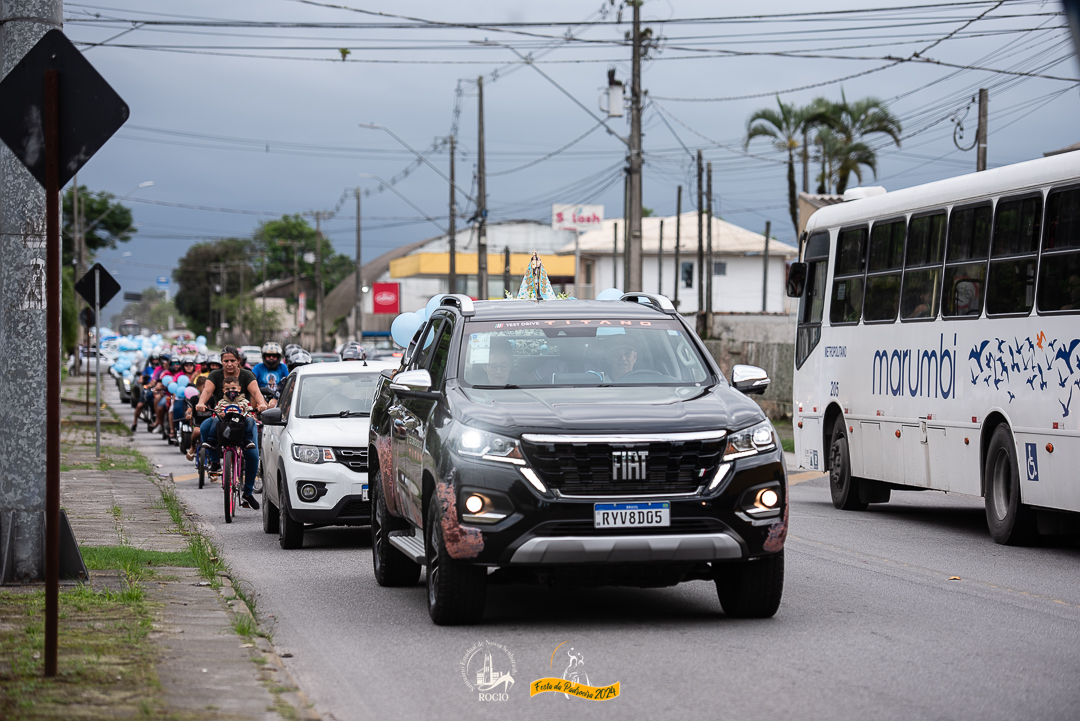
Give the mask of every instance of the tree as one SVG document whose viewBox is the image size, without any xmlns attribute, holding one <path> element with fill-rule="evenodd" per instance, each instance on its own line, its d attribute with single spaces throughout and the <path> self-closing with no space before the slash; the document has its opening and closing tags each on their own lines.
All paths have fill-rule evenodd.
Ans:
<svg viewBox="0 0 1080 721">
<path fill-rule="evenodd" d="M 778 110 L 764 108 L 754 112 L 747 121 L 747 136 L 743 147 L 748 147 L 753 138 L 762 137 L 771 138 L 776 149 L 787 154 L 787 175 L 789 212 L 794 227 L 798 228 L 797 188 L 795 177 L 795 152 L 800 146 L 801 138 L 805 129 L 825 119 L 824 108 L 816 101 L 805 107 L 799 107 L 794 104 L 785 103 L 777 96 Z"/>
<path fill-rule="evenodd" d="M 300 277 L 313 279 L 315 275 L 315 263 L 304 260 L 305 254 L 315 255 L 317 245 L 317 232 L 302 215 L 285 215 L 280 219 L 261 222 L 252 235 L 254 254 L 266 254 L 268 279 L 292 278 L 294 269 L 293 251 L 299 254 L 298 267 Z M 323 290 L 326 294 L 355 269 L 352 258 L 336 253 L 330 241 L 324 237 L 321 241 Z M 260 259 L 257 271 L 261 282 L 262 267 Z"/>
<path fill-rule="evenodd" d="M 868 135 L 886 134 L 896 145 L 900 146 L 901 123 L 888 109 L 883 101 L 873 96 L 849 102 L 842 90 L 841 102 L 831 104 L 825 123 L 838 138 L 834 148 L 836 172 L 836 194 L 844 194 L 852 172 L 862 182 L 860 167 L 865 166 L 871 169 L 876 177 L 876 152 L 864 141 Z"/>
<path fill-rule="evenodd" d="M 239 238 L 229 238 L 221 240 L 193 245 L 180 260 L 178 268 L 172 273 L 180 288 L 174 299 L 177 310 L 188 319 L 188 327 L 197 332 L 218 322 L 219 316 L 214 304 L 219 295 L 231 296 L 239 295 L 241 291 L 241 269 L 245 278 L 245 290 L 251 289 L 253 272 L 249 262 L 251 241 Z M 224 288 L 219 287 L 223 279 L 222 264 L 224 264 Z"/>
<path fill-rule="evenodd" d="M 137 231 L 133 225 L 133 215 L 129 208 L 113 200 L 115 196 L 104 191 L 90 193 L 85 186 L 79 186 L 79 205 L 82 233 L 85 239 L 88 261 L 94 252 L 106 248 L 115 249 L 118 243 L 129 241 Z M 74 257 L 73 200 L 73 189 L 68 189 L 63 196 L 63 215 L 62 242 L 64 267 L 72 266 Z"/>
</svg>

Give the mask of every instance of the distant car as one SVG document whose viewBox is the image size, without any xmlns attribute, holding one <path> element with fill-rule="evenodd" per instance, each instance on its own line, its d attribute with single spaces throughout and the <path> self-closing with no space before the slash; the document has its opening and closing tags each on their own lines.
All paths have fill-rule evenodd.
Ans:
<svg viewBox="0 0 1080 721">
<path fill-rule="evenodd" d="M 281 547 L 287 549 L 301 548 L 306 530 L 331 525 L 365 526 L 370 524 L 370 503 L 368 493 L 368 455 L 367 444 L 370 407 L 383 369 L 396 369 L 397 363 L 314 363 L 297 368 L 285 379 L 278 407 L 263 412 L 262 451 L 263 475 L 263 530 L 268 534 L 278 532 Z"/>
<path fill-rule="evenodd" d="M 239 349 L 249 367 L 253 367 L 262 362 L 261 349 L 259 346 L 245 345 Z"/>
<path fill-rule="evenodd" d="M 376 360 L 400 362 L 400 359 L 404 356 L 404 351 L 401 349 L 381 349 L 377 348 L 368 351 L 368 360 Z"/>
<path fill-rule="evenodd" d="M 321 352 L 317 353 L 311 353 L 312 363 L 340 362 L 341 358 L 338 353 L 330 352 Z"/>
</svg>

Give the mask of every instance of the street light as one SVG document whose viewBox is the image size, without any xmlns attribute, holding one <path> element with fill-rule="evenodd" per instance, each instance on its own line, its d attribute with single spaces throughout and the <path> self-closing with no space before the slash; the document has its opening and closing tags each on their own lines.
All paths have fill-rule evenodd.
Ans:
<svg viewBox="0 0 1080 721">
<path fill-rule="evenodd" d="M 84 229 L 80 230 L 83 236 L 93 231 L 93 229 L 117 206 L 111 206 L 88 226 Z M 127 197 L 139 189 L 152 186 L 154 185 L 154 181 L 150 180 L 151 181 L 144 181 L 136 185 L 123 196 L 121 197 Z"/>
</svg>

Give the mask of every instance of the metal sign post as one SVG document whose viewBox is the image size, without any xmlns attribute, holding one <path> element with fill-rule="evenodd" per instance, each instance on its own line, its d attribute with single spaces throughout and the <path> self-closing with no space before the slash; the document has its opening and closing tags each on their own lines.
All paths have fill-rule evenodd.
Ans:
<svg viewBox="0 0 1080 721">
<path fill-rule="evenodd" d="M 100 437 L 101 393 L 100 373 L 101 349 L 100 326 L 96 326 L 95 331 L 95 369 L 96 405 L 95 409 L 96 423 L 96 457 L 100 458 Z M 100 317 L 100 295 L 101 287 L 100 269 L 95 267 L 95 320 Z"/>
</svg>

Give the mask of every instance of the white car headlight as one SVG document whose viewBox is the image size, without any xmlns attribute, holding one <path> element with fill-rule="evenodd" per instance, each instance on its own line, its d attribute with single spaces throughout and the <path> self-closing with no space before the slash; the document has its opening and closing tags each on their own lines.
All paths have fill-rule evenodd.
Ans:
<svg viewBox="0 0 1080 721">
<path fill-rule="evenodd" d="M 460 454 L 485 460 L 509 463 L 517 465 L 525 465 L 525 460 L 521 450 L 519 441 L 489 432 L 466 427 L 462 429 L 457 438 L 456 449 Z"/>
<path fill-rule="evenodd" d="M 770 422 L 766 420 L 753 426 L 729 434 L 727 447 L 725 451 L 723 460 L 728 461 L 775 449 L 777 444 L 775 432 Z"/>
<path fill-rule="evenodd" d="M 327 462 L 333 462 L 336 460 L 332 448 L 309 445 L 292 445 L 292 454 L 294 459 L 302 463 L 317 464 Z"/>
</svg>

